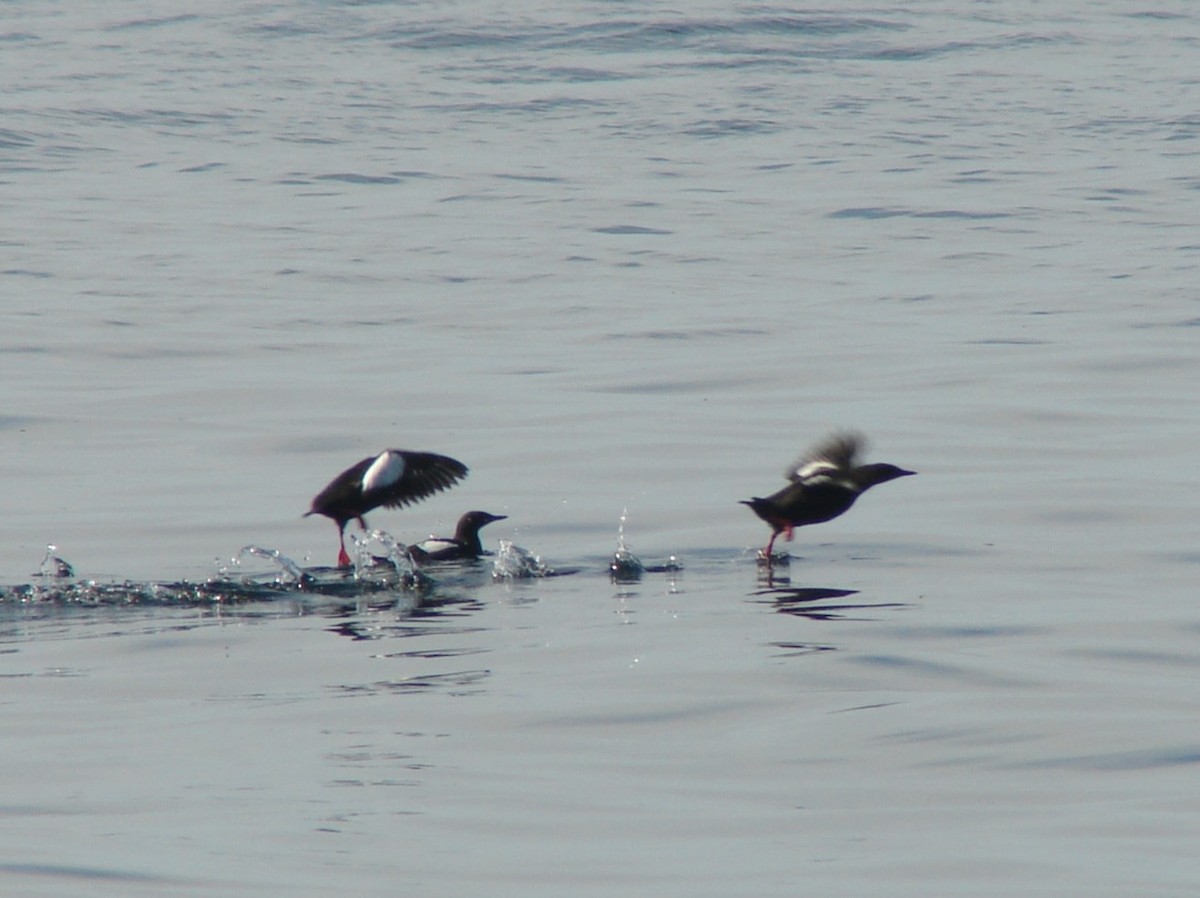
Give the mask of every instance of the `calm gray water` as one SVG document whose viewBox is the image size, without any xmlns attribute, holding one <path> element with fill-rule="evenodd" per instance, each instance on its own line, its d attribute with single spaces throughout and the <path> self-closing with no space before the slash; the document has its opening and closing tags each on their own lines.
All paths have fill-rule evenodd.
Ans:
<svg viewBox="0 0 1200 898">
<path fill-rule="evenodd" d="M 25 3 L 0 6 L 0 199 L 0 435 L 4 453 L 0 549 L 0 892 L 15 895 L 594 895 L 1193 896 L 1200 885 L 1200 786 L 1199 419 L 1200 21 L 1192 4 L 931 2 L 899 7 L 442 3 Z M 472 466 L 465 484 L 412 508 L 369 517 L 405 542 L 448 529 L 468 507 L 509 515 L 485 531 L 490 549 L 511 538 L 569 576 L 495 584 L 487 566 L 443 573 L 429 592 L 105 605 L 19 600 L 52 543 L 83 580 L 138 589 L 273 567 L 229 561 L 248 543 L 279 551 L 309 569 L 334 562 L 335 528 L 300 514 L 333 473 L 387 445 L 441 451 Z M 798 534 L 790 567 L 768 583 L 752 558 L 768 532 L 736 499 L 771 491 L 802 448 L 839 426 L 867 431 L 873 455 L 921 472 L 871 493 L 845 518 Z M 650 564 L 677 556 L 684 570 L 614 585 L 604 571 L 624 512 L 627 545 Z"/>
</svg>

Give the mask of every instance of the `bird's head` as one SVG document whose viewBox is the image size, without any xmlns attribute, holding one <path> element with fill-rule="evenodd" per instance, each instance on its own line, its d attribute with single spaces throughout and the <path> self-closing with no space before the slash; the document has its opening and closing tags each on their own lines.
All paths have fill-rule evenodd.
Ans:
<svg viewBox="0 0 1200 898">
<path fill-rule="evenodd" d="M 855 479 L 863 490 L 875 485 L 903 477 L 914 475 L 918 472 L 904 469 L 890 463 L 874 463 L 858 467 L 854 472 Z"/>
<path fill-rule="evenodd" d="M 463 538 L 473 533 L 477 533 L 484 526 L 490 523 L 506 519 L 506 515 L 497 515 L 478 510 L 473 510 L 462 515 L 457 524 L 456 531 L 458 538 Z"/>
</svg>

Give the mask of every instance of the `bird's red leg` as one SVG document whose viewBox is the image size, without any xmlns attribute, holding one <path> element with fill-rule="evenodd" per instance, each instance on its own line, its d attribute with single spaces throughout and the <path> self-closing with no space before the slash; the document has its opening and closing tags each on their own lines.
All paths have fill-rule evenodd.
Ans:
<svg viewBox="0 0 1200 898">
<path fill-rule="evenodd" d="M 780 531 L 773 531 L 764 553 L 765 557 L 769 562 L 772 556 L 773 545 Z"/>
<path fill-rule="evenodd" d="M 790 525 L 786 527 L 786 541 L 790 542 L 793 541 L 794 530 L 793 526 Z"/>
<path fill-rule="evenodd" d="M 343 568 L 350 567 L 351 563 L 350 559 L 346 551 L 344 543 L 344 523 L 339 528 L 339 542 L 340 548 L 338 560 L 338 567 Z"/>
</svg>

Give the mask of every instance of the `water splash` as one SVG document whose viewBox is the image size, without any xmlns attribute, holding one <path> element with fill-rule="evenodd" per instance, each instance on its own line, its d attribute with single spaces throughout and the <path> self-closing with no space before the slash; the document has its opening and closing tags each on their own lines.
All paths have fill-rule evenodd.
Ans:
<svg viewBox="0 0 1200 898">
<path fill-rule="evenodd" d="M 48 544 L 43 558 L 39 565 L 37 572 L 32 575 L 32 582 L 27 584 L 18 584 L 8 587 L 0 586 L 0 602 L 9 602 L 23 604 L 29 604 L 41 602 L 63 590 L 72 588 L 71 580 L 75 577 L 74 566 L 57 554 L 58 548 L 55 544 Z"/>
<path fill-rule="evenodd" d="M 52 579 L 75 578 L 75 572 L 73 565 L 56 554 L 58 547 L 49 543 L 46 548 L 46 553 L 40 565 L 36 576 L 45 579 Z"/>
<path fill-rule="evenodd" d="M 629 508 L 622 508 L 620 512 L 620 521 L 617 526 L 617 551 L 612 553 L 612 561 L 608 562 L 608 573 L 617 583 L 633 583 L 642 579 L 642 574 L 646 573 L 646 565 L 642 564 L 642 560 L 629 550 L 629 546 L 625 544 L 625 520 L 629 515 Z"/>
<path fill-rule="evenodd" d="M 288 557 L 277 550 L 264 548 L 254 545 L 243 546 L 231 561 L 232 566 L 240 566 L 246 556 L 267 559 L 277 564 L 284 575 L 278 578 L 277 582 L 282 585 L 298 585 L 304 582 L 305 574 L 301 567 Z M 228 574 L 228 568 L 222 568 L 222 574 Z"/>
<path fill-rule="evenodd" d="M 388 552 L 387 562 L 349 572 L 339 569 L 305 569 L 280 551 L 255 545 L 243 546 L 231 559 L 216 562 L 218 574 L 200 581 L 123 581 L 103 582 L 76 578 L 75 567 L 56 554 L 56 546 L 49 546 L 38 572 L 25 584 L 0 585 L 0 605 L 86 606 L 95 607 L 132 606 L 203 606 L 272 603 L 284 600 L 357 600 L 367 596 L 403 593 L 410 595 L 431 585 L 434 581 L 414 569 L 404 555 L 404 547 L 383 534 L 372 535 Z M 255 560 L 269 561 L 271 568 L 265 572 L 243 569 L 247 562 Z"/>
<path fill-rule="evenodd" d="M 407 589 L 419 589 L 431 586 L 435 582 L 416 567 L 409 554 L 409 546 L 398 541 L 389 532 L 373 529 L 360 534 L 351 534 L 355 579 L 378 578 L 381 574 L 380 568 L 385 565 L 390 566 L 390 574 L 396 576 L 400 585 Z M 383 552 L 382 556 L 374 554 L 371 549 L 374 544 Z"/>
<path fill-rule="evenodd" d="M 500 539 L 499 550 L 493 562 L 493 580 L 510 580 L 546 577 L 554 573 L 540 559 L 528 550 L 516 545 L 513 541 Z"/>
<path fill-rule="evenodd" d="M 7 603 L 23 605 L 102 607 L 129 606 L 207 606 L 235 603 L 241 604 L 258 601 L 274 601 L 285 596 L 295 596 L 300 589 L 287 589 L 271 584 L 265 585 L 214 578 L 206 581 L 149 582 L 127 581 L 103 583 L 92 580 L 61 581 L 50 587 L 32 583 L 0 586 L 0 604 Z"/>
<path fill-rule="evenodd" d="M 627 518 L 627 509 L 623 509 L 619 520 L 617 548 L 609 564 L 609 576 L 614 582 L 624 584 L 638 582 L 645 573 L 661 573 L 676 574 L 682 571 L 682 564 L 676 555 L 670 555 L 666 563 L 661 565 L 645 565 L 638 556 L 629 549 L 625 537 L 625 526 Z M 675 584 L 672 577 L 672 588 Z"/>
<path fill-rule="evenodd" d="M 624 548 L 618 548 L 611 560 L 609 566 L 610 577 L 617 583 L 632 583 L 640 580 L 645 571 L 645 567 L 639 558 L 631 552 Z"/>
<path fill-rule="evenodd" d="M 640 580 L 645 571 L 645 567 L 641 561 L 633 552 L 629 550 L 625 540 L 625 526 L 627 518 L 627 508 L 623 508 L 619 521 L 618 532 L 617 548 L 609 564 L 609 571 L 611 579 L 618 583 L 632 583 Z"/>
</svg>

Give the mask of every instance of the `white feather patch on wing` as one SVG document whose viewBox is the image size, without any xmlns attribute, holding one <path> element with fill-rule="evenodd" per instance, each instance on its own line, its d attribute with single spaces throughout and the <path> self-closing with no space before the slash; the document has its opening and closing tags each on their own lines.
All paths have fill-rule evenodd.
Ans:
<svg viewBox="0 0 1200 898">
<path fill-rule="evenodd" d="M 416 548 L 427 553 L 431 554 L 461 547 L 458 542 L 450 539 L 432 537 L 417 544 Z"/>
<path fill-rule="evenodd" d="M 364 493 L 389 487 L 393 485 L 401 479 L 404 474 L 406 466 L 404 457 L 399 453 L 388 450 L 379 455 L 364 473 L 362 480 L 362 489 Z"/>
<path fill-rule="evenodd" d="M 834 463 L 823 459 L 818 459 L 807 462 L 795 469 L 792 479 L 802 482 L 823 476 L 835 475 L 839 469 Z"/>
</svg>

